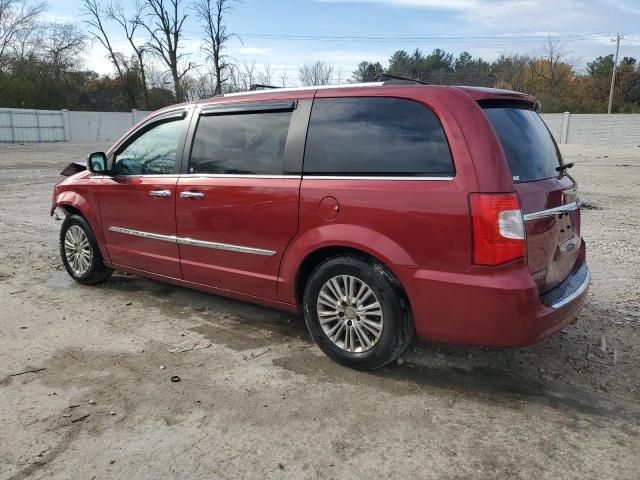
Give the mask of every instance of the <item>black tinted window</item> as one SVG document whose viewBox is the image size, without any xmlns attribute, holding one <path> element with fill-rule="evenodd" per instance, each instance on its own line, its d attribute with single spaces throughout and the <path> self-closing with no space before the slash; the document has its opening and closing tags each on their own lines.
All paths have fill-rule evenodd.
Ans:
<svg viewBox="0 0 640 480">
<path fill-rule="evenodd" d="M 561 157 L 556 145 L 548 129 L 540 117 L 536 112 L 521 108 L 485 108 L 485 113 L 490 121 L 500 141 L 508 162 L 514 182 L 525 182 L 555 177 L 560 174 L 556 169 L 561 163 Z"/>
<path fill-rule="evenodd" d="M 285 145 L 292 112 L 272 112 L 268 113 L 200 116 L 193 144 L 189 168 L 189 173 L 224 174 L 282 174 L 283 170 Z"/>
<path fill-rule="evenodd" d="M 181 119 L 158 124 L 136 138 L 117 154 L 114 169 L 114 175 L 147 175 L 170 174 L 174 173 L 176 154 L 180 136 L 186 122 Z"/>
<path fill-rule="evenodd" d="M 432 111 L 414 101 L 391 98 L 345 98 L 341 99 L 319 99 L 314 101 L 305 151 L 304 174 L 337 175 L 391 175 L 414 176 L 446 176 L 454 174 L 450 151 L 441 124 Z"/>
</svg>

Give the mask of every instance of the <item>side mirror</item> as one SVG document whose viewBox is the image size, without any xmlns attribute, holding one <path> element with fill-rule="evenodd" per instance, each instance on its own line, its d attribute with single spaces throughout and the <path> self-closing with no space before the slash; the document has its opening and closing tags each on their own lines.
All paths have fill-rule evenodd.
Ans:
<svg viewBox="0 0 640 480">
<path fill-rule="evenodd" d="M 87 163 L 88 168 L 91 173 L 103 175 L 108 174 L 109 169 L 108 166 L 108 161 L 105 152 L 94 152 L 88 156 Z"/>
</svg>

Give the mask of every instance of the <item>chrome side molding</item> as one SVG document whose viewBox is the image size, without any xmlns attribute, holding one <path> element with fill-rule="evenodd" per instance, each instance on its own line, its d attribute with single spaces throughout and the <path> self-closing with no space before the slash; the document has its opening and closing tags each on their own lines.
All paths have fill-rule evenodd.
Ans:
<svg viewBox="0 0 640 480">
<path fill-rule="evenodd" d="M 387 181 L 451 181 L 455 178 L 452 176 L 358 176 L 336 175 L 314 175 L 304 174 L 302 178 L 306 181 L 313 180 L 357 180 L 370 181 L 374 180 Z"/>
<path fill-rule="evenodd" d="M 132 236 L 156 240 L 163 241 L 171 243 L 177 243 L 177 240 L 175 236 L 171 236 L 140 231 L 120 227 L 112 226 L 107 230 L 114 232 Z"/>
<path fill-rule="evenodd" d="M 528 221 L 550 217 L 560 214 L 568 213 L 576 210 L 580 208 L 581 203 L 580 199 L 576 201 L 568 204 L 553 208 L 536 212 L 530 213 L 523 215 L 524 221 Z"/>
<path fill-rule="evenodd" d="M 107 230 L 117 233 L 138 237 L 178 244 L 206 248 L 250 254 L 266 256 L 272 256 L 276 254 L 276 251 L 236 245 L 216 242 L 212 242 L 168 235 L 157 234 L 153 233 L 134 230 L 115 226 L 111 226 Z"/>
<path fill-rule="evenodd" d="M 215 242 L 211 242 L 178 237 L 176 242 L 180 244 L 213 249 L 229 251 L 250 254 L 266 256 L 274 256 L 277 252 L 270 250 L 261 249 L 250 247 Z"/>
</svg>

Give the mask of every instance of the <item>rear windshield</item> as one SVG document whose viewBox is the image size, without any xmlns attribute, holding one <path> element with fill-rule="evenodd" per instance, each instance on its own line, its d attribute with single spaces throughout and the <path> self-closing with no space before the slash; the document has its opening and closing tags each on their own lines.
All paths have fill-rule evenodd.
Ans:
<svg viewBox="0 0 640 480">
<path fill-rule="evenodd" d="M 485 107 L 484 111 L 491 123 L 500 141 L 508 162 L 514 183 L 527 182 L 556 177 L 561 174 L 556 168 L 562 164 L 561 155 L 551 134 L 538 114 L 532 110 L 521 108 Z"/>
</svg>

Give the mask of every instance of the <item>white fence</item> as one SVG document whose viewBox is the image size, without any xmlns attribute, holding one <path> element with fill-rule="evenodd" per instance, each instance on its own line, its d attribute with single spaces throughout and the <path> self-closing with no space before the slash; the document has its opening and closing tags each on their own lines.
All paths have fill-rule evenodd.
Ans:
<svg viewBox="0 0 640 480">
<path fill-rule="evenodd" d="M 91 143 L 110 142 L 115 140 L 149 112 L 134 110 L 130 112 L 108 112 L 58 111 L 19 109 L 0 109 L 0 143 L 61 142 Z M 571 114 L 567 112 L 541 115 L 558 142 L 564 144 L 640 145 L 640 114 Z"/>
<path fill-rule="evenodd" d="M 573 114 L 566 113 L 543 114 L 541 115 L 556 139 L 557 143 L 570 144 L 636 145 L 640 147 L 640 114 Z"/>
<path fill-rule="evenodd" d="M 150 112 L 134 110 L 130 112 L 92 112 L 63 110 L 59 111 L 3 108 L 0 111 L 0 143 L 66 142 L 83 143 L 97 143 L 114 141 L 128 129 Z"/>
</svg>

